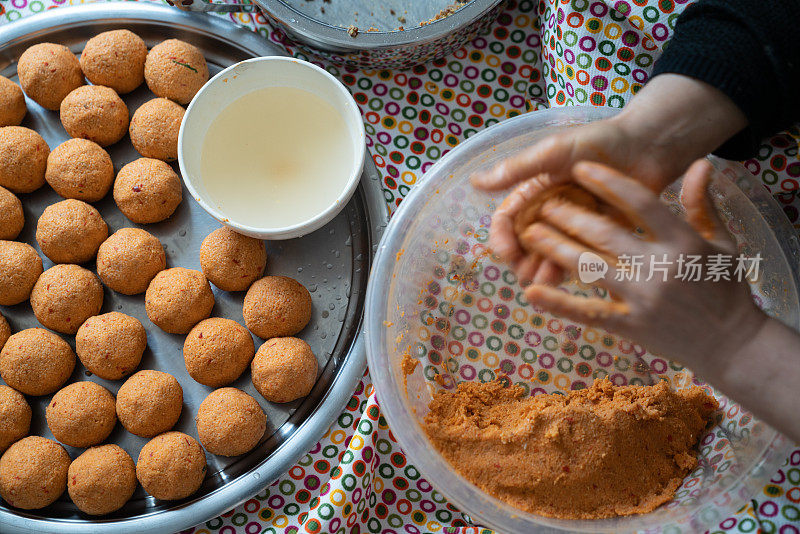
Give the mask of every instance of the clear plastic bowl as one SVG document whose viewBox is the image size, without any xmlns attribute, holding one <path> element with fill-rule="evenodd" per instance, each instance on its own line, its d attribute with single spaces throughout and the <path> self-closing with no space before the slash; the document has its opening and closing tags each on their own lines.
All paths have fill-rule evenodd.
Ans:
<svg viewBox="0 0 800 534">
<path fill-rule="evenodd" d="M 715 391 L 721 405 L 719 422 L 700 439 L 699 467 L 686 478 L 673 501 L 648 514 L 600 520 L 558 520 L 523 512 L 486 494 L 457 474 L 429 442 L 421 427 L 433 391 L 469 380 L 492 381 L 498 368 L 531 393 L 566 391 L 607 375 L 616 384 L 648 384 L 664 376 L 678 389 L 696 380 L 688 369 L 650 354 L 641 347 L 616 335 L 543 313 L 526 303 L 513 274 L 486 251 L 490 215 L 503 196 L 479 193 L 469 186 L 469 176 L 561 129 L 611 116 L 611 109 L 574 107 L 536 112 L 507 120 L 467 140 L 435 164 L 397 210 L 379 247 L 367 292 L 366 317 L 368 361 L 381 406 L 396 436 L 410 460 L 437 489 L 480 524 L 504 532 L 545 532 L 555 530 L 606 532 L 634 531 L 695 532 L 713 527 L 740 507 L 772 477 L 791 447 L 790 441 Z M 793 230 L 776 203 L 762 185 L 740 165 L 711 158 L 718 172 L 711 187 L 715 203 L 744 254 L 762 253 L 762 281 L 752 291 L 763 309 L 797 329 L 800 250 Z M 401 364 L 405 353 L 420 361 L 412 375 L 405 376 Z M 666 191 L 663 198 L 678 214 L 677 184 Z M 589 291 L 588 287 L 572 281 L 566 287 L 576 293 Z"/>
</svg>

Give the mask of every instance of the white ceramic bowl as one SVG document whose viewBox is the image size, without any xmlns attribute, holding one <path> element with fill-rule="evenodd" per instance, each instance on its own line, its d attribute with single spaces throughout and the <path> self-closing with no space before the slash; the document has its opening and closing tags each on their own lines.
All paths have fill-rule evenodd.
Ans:
<svg viewBox="0 0 800 534">
<path fill-rule="evenodd" d="M 279 56 L 267 56 L 244 61 L 226 68 L 213 77 L 201 88 L 188 107 L 180 128 L 178 147 L 178 160 L 183 180 L 191 194 L 204 210 L 223 224 L 240 233 L 260 239 L 274 240 L 295 238 L 309 233 L 323 226 L 337 215 L 346 204 L 356 189 L 362 172 L 366 150 L 364 127 L 359 109 L 345 86 L 325 70 L 305 61 Z M 346 184 L 336 198 L 331 198 L 325 210 L 298 224 L 280 227 L 256 227 L 238 222 L 236 213 L 223 212 L 218 205 L 210 199 L 201 175 L 201 155 L 206 132 L 219 113 L 237 99 L 251 92 L 268 87 L 292 87 L 311 92 L 333 106 L 340 114 L 345 122 L 353 144 L 353 159 Z"/>
</svg>

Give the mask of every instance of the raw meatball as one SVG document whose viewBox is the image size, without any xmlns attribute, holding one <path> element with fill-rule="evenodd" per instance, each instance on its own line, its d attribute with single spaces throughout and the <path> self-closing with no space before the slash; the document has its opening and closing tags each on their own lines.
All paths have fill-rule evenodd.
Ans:
<svg viewBox="0 0 800 534">
<path fill-rule="evenodd" d="M 142 156 L 167 161 L 177 160 L 178 154 L 178 139 L 181 122 L 185 113 L 184 108 L 172 101 L 164 98 L 156 98 L 147 102 L 137 109 L 132 118 L 129 129 L 131 141 L 134 147 Z"/>
<path fill-rule="evenodd" d="M 24 226 L 25 220 L 21 202 L 14 194 L 4 187 L 0 186 L 0 240 L 13 240 L 18 236 Z"/>
<path fill-rule="evenodd" d="M 118 312 L 112 312 L 91 317 L 82 324 L 76 335 L 76 348 L 77 356 L 88 370 L 101 378 L 109 380 L 117 380 L 131 373 L 139 364 L 147 344 L 146 330 L 138 319 Z"/>
<path fill-rule="evenodd" d="M 256 281 L 250 288 L 245 297 L 243 307 L 243 314 L 246 326 L 256 335 L 266 339 L 276 337 L 290 336 L 298 333 L 305 327 L 311 318 L 312 308 L 312 302 L 310 294 L 304 286 L 292 278 L 281 276 L 268 276 Z"/>
<path fill-rule="evenodd" d="M 316 381 L 318 369 L 317 361 L 309 345 L 301 339 L 289 337 L 271 339 L 264 343 L 259 349 L 252 362 L 251 368 L 253 384 L 262 396 L 269 401 L 280 403 L 289 402 L 308 395 Z"/>
<path fill-rule="evenodd" d="M 205 276 L 199 271 L 178 267 L 164 270 L 158 273 L 154 278 L 147 289 L 145 296 L 145 308 L 149 318 L 157 326 L 166 332 L 176 334 L 186 334 L 200 321 L 210 316 L 215 300 L 209 284 Z"/>
<path fill-rule="evenodd" d="M 114 179 L 114 170 L 112 161 L 108 153 L 95 142 L 85 139 L 76 139 L 65 141 L 51 152 L 47 160 L 46 181 L 60 196 L 90 202 L 95 202 L 103 198 L 108 192 Z"/>
<path fill-rule="evenodd" d="M 18 126 L 22 121 L 27 111 L 24 95 L 21 88 L 15 83 L 5 77 L 0 76 L 0 127 L 5 126 Z"/>
<path fill-rule="evenodd" d="M 264 241 L 239 234 L 224 226 L 214 231 L 206 237 L 202 243 L 200 251 L 200 261 L 202 270 L 209 280 L 218 287 L 226 291 L 244 291 L 263 274 L 266 266 L 267 256 Z"/>
<path fill-rule="evenodd" d="M 11 334 L 10 325 L 4 316 L 0 313 L 0 349 L 1 351 Z"/>
<path fill-rule="evenodd" d="M 17 68 L 20 84 L 29 97 L 45 108 L 51 110 L 58 110 L 62 101 L 70 92 L 84 84 L 83 76 L 78 59 L 68 48 L 62 45 L 50 43 L 41 43 L 28 48 L 20 57 Z"/>
<path fill-rule="evenodd" d="M 233 383 L 247 368 L 255 353 L 254 343 L 248 330 L 233 320 L 220 318 L 211 318 L 200 322 L 190 332 L 185 341 L 183 352 L 186 368 L 190 376 L 199 383 L 212 387 L 217 387 Z"/>
<path fill-rule="evenodd" d="M 205 476 L 206 470 L 206 460 L 204 451 L 195 439 L 181 432 L 167 432 L 152 439 L 142 448 L 138 458 L 136 469 L 137 478 L 147 493 L 158 499 L 165 500 L 176 500 L 186 498 L 198 490 Z"/>
<path fill-rule="evenodd" d="M 147 55 L 147 48 L 144 42 L 139 36 L 128 30 L 123 29 L 104 32 L 90 39 L 86 44 L 80 58 L 80 65 L 84 75 L 92 84 L 110 87 L 120 94 L 129 93 L 138 87 L 144 80 L 144 65 Z"/>
<path fill-rule="evenodd" d="M 84 138 L 95 142 L 101 146 L 107 146 L 115 143 L 124 137 L 129 123 L 129 113 L 125 104 L 112 88 L 94 85 L 80 87 L 67 95 L 62 102 L 60 108 L 60 116 L 62 124 L 69 135 L 74 138 Z"/>
<path fill-rule="evenodd" d="M 69 344 L 57 335 L 42 328 L 33 328 L 20 331 L 10 337 L 0 353 L 0 375 L 9 386 L 27 395 L 37 396 L 50 394 L 57 390 L 68 380 L 75 366 L 75 354 Z"/>
<path fill-rule="evenodd" d="M 30 428 L 32 413 L 31 408 L 22 394 L 12 388 L 5 385 L 0 385 L 0 454 L 9 448 L 10 445 L 28 435 Z"/>
<path fill-rule="evenodd" d="M 10 126 L 0 128 L 0 185 L 16 193 L 31 193 L 45 184 L 45 174 L 49 149 L 48 145 L 40 135 L 34 131 L 20 126 Z"/>
<path fill-rule="evenodd" d="M 66 445 L 77 447 L 87 447 L 101 443 L 109 436 L 116 423 L 115 400 L 113 395 L 105 388 L 93 382 L 87 381 L 82 381 L 68 385 L 55 394 L 46 409 L 46 419 L 49 428 L 55 438 Z"/>
<path fill-rule="evenodd" d="M 68 491 L 71 499 L 81 511 L 90 515 L 103 515 L 119 510 L 132 496 L 137 486 L 135 464 L 126 451 L 114 444 L 107 444 L 88 449 L 71 463 L 68 472 Z"/>
<path fill-rule="evenodd" d="M 142 370 L 131 376 L 120 388 L 117 395 L 116 407 L 117 415 L 122 425 L 131 433 L 142 437 L 149 438 L 170 430 L 177 422 L 182 411 L 183 393 L 181 386 L 173 376 L 163 372 L 151 370 Z"/>
<path fill-rule="evenodd" d="M 177 208 L 182 199 L 182 190 L 180 178 L 168 164 L 160 160 L 149 158 L 140 158 L 126 165 L 120 170 L 114 183 L 113 196 L 118 207 L 128 219 L 135 223 L 144 224 L 160 222 L 170 217 Z"/>
<path fill-rule="evenodd" d="M 43 212 L 37 223 L 36 239 L 43 253 L 55 263 L 83 263 L 94 259 L 99 247 L 108 236 L 108 228 L 97 209 L 82 201 L 73 199 L 68 199 L 48 206 Z"/>
<path fill-rule="evenodd" d="M 209 394 L 200 405 L 197 414 L 196 425 L 200 441 L 210 453 L 223 456 L 238 456 L 250 451 L 258 444 L 266 429 L 267 417 L 258 402 L 253 397 L 238 389 L 230 387 L 216 390 Z"/>
<path fill-rule="evenodd" d="M 38 436 L 29 436 L 13 444 L 0 459 L 0 496 L 11 506 L 22 509 L 37 509 L 45 507 L 56 501 L 66 489 L 68 469 L 71 462 L 69 455 L 64 447 L 54 441 Z"/>
<path fill-rule="evenodd" d="M 43 270 L 42 260 L 33 248 L 29 244 L 10 241 L 0 241 L 0 305 L 7 306 L 18 304 L 28 299 L 35 284 Z"/>
<path fill-rule="evenodd" d="M 169 39 L 152 48 L 147 56 L 144 69 L 145 79 L 150 90 L 158 96 L 170 99 L 182 104 L 188 104 L 199 90 L 209 80 L 209 71 L 205 60 L 199 49 L 188 43 L 175 39 Z"/>
<path fill-rule="evenodd" d="M 68 264 L 64 265 L 56 265 L 42 274 L 31 292 L 30 301 L 34 314 L 42 325 L 55 331 L 67 334 L 75 334 L 82 323 L 90 317 L 98 314 L 102 306 L 103 298 L 102 286 L 94 273 L 76 265 Z"/>
<path fill-rule="evenodd" d="M 166 268 L 166 259 L 163 247 L 156 237 L 144 230 L 135 228 L 122 228 L 109 237 L 99 248 L 97 256 L 97 272 L 103 283 L 116 292 L 128 295 L 132 295 L 145 292 L 152 279 L 161 271 Z"/>
</svg>

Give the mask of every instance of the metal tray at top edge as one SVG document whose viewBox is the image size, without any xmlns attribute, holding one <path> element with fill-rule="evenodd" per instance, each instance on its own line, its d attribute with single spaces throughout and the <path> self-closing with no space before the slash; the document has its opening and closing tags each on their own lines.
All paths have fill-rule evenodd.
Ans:
<svg viewBox="0 0 800 534">
<path fill-rule="evenodd" d="M 268 403 L 253 389 L 248 371 L 232 385 L 246 391 L 259 401 L 269 417 L 268 431 L 258 447 L 243 457 L 225 458 L 206 453 L 209 470 L 201 489 L 187 500 L 168 502 L 155 500 L 138 487 L 132 499 L 119 512 L 96 519 L 78 512 L 66 494 L 46 509 L 27 511 L 12 509 L 0 501 L 0 532 L 111 533 L 117 534 L 179 531 L 207 520 L 248 499 L 276 479 L 316 443 L 347 403 L 366 365 L 362 328 L 364 292 L 373 254 L 388 217 L 378 172 L 368 155 L 360 187 L 342 213 L 325 227 L 301 239 L 266 243 L 269 256 L 267 273 L 294 276 L 313 292 L 314 310 L 311 322 L 299 336 L 310 343 L 320 363 L 320 376 L 310 396 L 285 406 Z M 46 41 L 62 43 L 78 54 L 89 37 L 108 29 L 129 28 L 144 38 L 149 47 L 166 38 L 184 39 L 202 48 L 212 75 L 228 65 L 254 56 L 286 55 L 280 48 L 250 31 L 220 19 L 142 3 L 114 3 L 60 8 L 0 27 L 0 74 L 16 80 L 16 61 L 27 46 Z M 160 369 L 174 374 L 184 388 L 184 410 L 175 429 L 196 436 L 194 417 L 198 404 L 212 390 L 193 381 L 184 368 L 181 352 L 184 337 L 167 334 L 150 323 L 144 311 L 142 295 L 128 297 L 106 290 L 102 313 L 117 310 L 137 317 L 147 328 L 148 346 L 139 369 Z M 203 238 L 219 225 L 184 190 L 184 201 L 169 221 L 144 227 L 163 241 L 169 265 L 199 269 L 198 249 Z M 60 124 L 57 113 L 47 112 L 28 99 L 29 113 L 23 124 L 40 132 L 52 148 L 68 138 Z M 39 248 L 34 238 L 36 220 L 45 206 L 61 199 L 47 186 L 34 193 L 21 196 L 27 221 L 19 239 Z M 242 293 L 226 293 L 214 288 L 217 303 L 212 314 L 241 321 Z M 14 307 L 0 307 L 14 331 L 39 326 L 27 302 Z M 95 204 L 108 224 L 110 233 L 132 224 L 117 210 L 110 195 Z M 118 424 L 107 441 L 120 444 L 135 459 L 146 440 L 128 433 Z M 52 438 L 44 420 L 44 408 L 50 397 L 27 397 L 34 411 L 31 433 Z M 127 137 L 109 149 L 116 169 L 137 157 Z M 79 363 L 71 380 L 94 380 L 116 393 L 122 381 L 105 381 L 89 375 Z M 123 97 L 132 114 L 138 105 L 153 97 L 144 86 Z M 67 448 L 74 459 L 83 449 Z M 45 269 L 52 265 L 43 255 Z M 65 337 L 74 347 L 74 337 Z"/>
</svg>

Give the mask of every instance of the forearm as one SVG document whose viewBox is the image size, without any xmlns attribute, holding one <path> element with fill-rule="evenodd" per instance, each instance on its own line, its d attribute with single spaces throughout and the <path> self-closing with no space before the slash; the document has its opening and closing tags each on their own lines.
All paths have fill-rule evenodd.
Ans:
<svg viewBox="0 0 800 534">
<path fill-rule="evenodd" d="M 800 381 L 800 334 L 775 319 L 766 319 L 755 336 L 738 350 L 727 355 L 721 354 L 713 368 L 702 374 L 702 378 L 764 421 L 796 442 L 800 442 L 800 396 L 797 385 Z"/>
<path fill-rule="evenodd" d="M 679 74 L 664 74 L 654 78 L 638 93 L 615 119 L 631 138 L 645 141 L 653 156 L 668 170 L 665 174 L 669 176 L 677 176 L 683 173 L 693 161 L 704 156 L 717 148 L 747 125 L 747 121 L 741 110 L 724 93 L 705 83 Z"/>
</svg>

